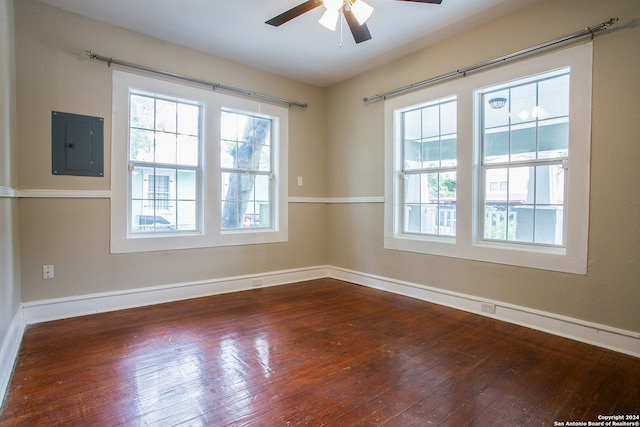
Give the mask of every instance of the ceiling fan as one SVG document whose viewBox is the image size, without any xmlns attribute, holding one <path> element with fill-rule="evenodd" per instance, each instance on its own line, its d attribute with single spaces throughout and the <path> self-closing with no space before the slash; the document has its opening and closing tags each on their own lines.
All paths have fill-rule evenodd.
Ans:
<svg viewBox="0 0 640 427">
<path fill-rule="evenodd" d="M 267 24 L 277 27 L 297 17 L 322 5 L 325 5 L 326 10 L 319 22 L 328 29 L 335 30 L 341 12 L 345 18 L 356 43 L 360 43 L 372 38 L 366 23 L 374 9 L 362 0 L 309 0 L 265 22 Z M 441 4 L 442 0 L 397 0 L 404 1 L 435 4 Z"/>
</svg>

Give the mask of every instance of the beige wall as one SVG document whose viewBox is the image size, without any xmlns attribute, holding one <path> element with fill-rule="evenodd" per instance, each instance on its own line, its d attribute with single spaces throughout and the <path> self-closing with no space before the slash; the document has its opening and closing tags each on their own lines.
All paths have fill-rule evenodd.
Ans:
<svg viewBox="0 0 640 427">
<path fill-rule="evenodd" d="M 297 83 L 247 67 L 67 13 L 31 0 L 21 0 L 15 3 L 19 152 L 19 189 L 110 190 L 111 116 L 111 71 L 104 63 L 88 60 L 84 51 L 91 49 L 103 55 L 284 98 L 310 103 L 307 110 L 289 109 L 289 195 L 301 197 L 322 196 L 326 195 L 324 135 L 324 92 L 319 88 Z M 290 204 L 289 243 L 116 255 L 109 254 L 109 199 L 73 199 L 21 198 L 19 204 L 22 271 L 22 301 L 29 301 L 218 278 L 327 264 L 326 206 L 319 204 Z M 105 117 L 105 178 L 52 176 L 51 171 L 51 110 Z M 43 264 L 55 264 L 55 279 L 42 280 Z M 296 176 L 304 176 L 304 188 L 296 185 Z"/>
<path fill-rule="evenodd" d="M 9 331 L 10 325 L 20 306 L 20 287 L 18 225 L 18 204 L 17 199 L 10 197 L 3 197 L 2 194 L 11 195 L 17 186 L 16 156 L 15 95 L 15 72 L 13 6 L 13 0 L 0 0 L 0 348 L 1 350 Z"/>
<path fill-rule="evenodd" d="M 594 39 L 591 193 L 588 271 L 587 275 L 575 275 L 383 249 L 383 204 L 332 205 L 329 210 L 330 236 L 329 264 L 349 269 L 421 284 L 555 313 L 634 331 L 640 332 L 640 225 L 638 221 L 640 209 L 640 127 L 638 100 L 640 96 L 640 28 L 636 22 L 640 17 L 640 1 L 633 0 L 549 0 L 426 49 L 418 53 L 347 81 L 328 90 L 328 185 L 330 197 L 384 196 L 384 103 L 364 105 L 361 98 L 419 81 L 523 49 L 605 21 L 612 17 L 620 17 L 619 23 Z"/>
<path fill-rule="evenodd" d="M 295 197 L 363 197 L 384 195 L 384 150 L 383 103 L 363 105 L 361 98 L 531 46 L 618 16 L 621 22 L 594 40 L 591 196 L 588 274 L 581 276 L 383 249 L 383 204 L 290 204 L 290 242 L 282 244 L 114 255 L 109 254 L 109 199 L 19 199 L 23 302 L 325 264 L 506 302 L 639 332 L 640 264 L 638 213 L 640 209 L 640 124 L 637 103 L 640 92 L 640 29 L 634 21 L 640 17 L 640 3 L 636 0 L 549 0 L 446 41 L 325 90 L 289 81 L 260 71 L 63 12 L 30 0 L 16 1 L 17 108 L 19 147 L 19 181 L 21 189 L 110 190 L 110 69 L 83 56 L 87 48 L 109 56 L 311 104 L 307 111 L 290 109 L 289 193 Z M 50 115 L 51 109 L 105 117 L 106 178 L 52 177 L 50 170 Z M 56 279 L 44 281 L 41 277 L 42 264 L 56 265 Z M 295 179 L 303 175 L 305 187 L 296 187 Z"/>
</svg>

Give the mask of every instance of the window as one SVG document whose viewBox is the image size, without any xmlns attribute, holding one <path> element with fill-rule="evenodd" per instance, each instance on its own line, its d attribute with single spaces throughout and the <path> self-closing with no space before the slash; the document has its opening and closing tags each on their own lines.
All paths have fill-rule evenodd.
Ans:
<svg viewBox="0 0 640 427">
<path fill-rule="evenodd" d="M 200 122 L 202 106 L 196 102 L 164 98 L 157 95 L 131 90 L 129 97 L 129 155 L 128 162 L 131 197 L 129 215 L 131 226 L 130 233 L 165 233 L 169 231 L 194 231 L 199 229 L 199 222 L 197 218 L 201 180 L 200 152 L 203 142 L 201 137 Z M 153 222 L 147 219 L 154 218 Z"/>
<path fill-rule="evenodd" d="M 271 135 L 272 121 L 268 118 L 228 111 L 222 111 L 221 167 L 222 199 L 222 217 L 221 228 L 226 229 L 251 228 L 269 228 L 271 224 L 271 186 L 270 182 L 273 174 L 271 158 Z"/>
<path fill-rule="evenodd" d="M 564 247 L 566 163 L 568 159 L 569 85 L 570 68 L 562 69 L 478 91 L 482 128 L 480 132 L 481 171 L 479 180 L 489 185 L 480 185 L 483 219 L 480 223 L 480 238 L 489 241 L 513 242 Z"/>
<path fill-rule="evenodd" d="M 402 131 L 402 175 L 404 180 L 403 193 L 403 232 L 428 235 L 455 236 L 456 196 L 456 101 L 454 97 L 433 101 L 426 104 L 401 111 L 400 116 Z"/>
<path fill-rule="evenodd" d="M 122 72 L 113 71 L 113 93 L 111 247 L 113 253 L 279 242 L 287 240 L 287 109 L 193 87 Z"/>
<path fill-rule="evenodd" d="M 386 157 L 385 216 L 385 248 L 583 274 L 586 272 L 589 192 L 591 72 L 592 45 L 587 44 L 502 66 L 385 101 Z"/>
</svg>

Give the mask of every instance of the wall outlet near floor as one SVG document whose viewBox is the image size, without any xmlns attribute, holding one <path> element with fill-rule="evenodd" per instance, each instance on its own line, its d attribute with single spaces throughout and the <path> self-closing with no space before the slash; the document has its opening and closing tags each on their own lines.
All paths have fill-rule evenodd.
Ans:
<svg viewBox="0 0 640 427">
<path fill-rule="evenodd" d="M 43 279 L 53 279 L 54 277 L 54 265 L 43 265 Z"/>
<path fill-rule="evenodd" d="M 496 308 L 495 304 L 487 303 L 481 303 L 481 310 L 484 312 L 495 314 Z"/>
<path fill-rule="evenodd" d="M 264 284 L 263 283 L 262 279 L 253 279 L 252 282 L 252 287 L 257 288 L 255 287 L 260 287 Z"/>
</svg>

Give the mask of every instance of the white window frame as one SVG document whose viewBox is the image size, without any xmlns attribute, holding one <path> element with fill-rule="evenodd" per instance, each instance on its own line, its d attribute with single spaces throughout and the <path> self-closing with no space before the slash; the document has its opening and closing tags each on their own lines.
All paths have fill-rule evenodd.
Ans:
<svg viewBox="0 0 640 427">
<path fill-rule="evenodd" d="M 111 201 L 111 253 L 124 253 L 282 242 L 288 241 L 288 112 L 286 108 L 238 97 L 218 93 L 197 87 L 125 72 L 114 69 L 113 74 L 112 113 Z M 128 169 L 129 95 L 130 89 L 198 102 L 203 106 L 204 116 L 202 132 L 204 140 L 201 150 L 202 184 L 200 191 L 200 213 L 201 223 L 196 232 L 177 232 L 138 234 L 128 232 L 128 208 L 130 200 Z M 221 230 L 220 142 L 220 112 L 224 109 L 272 118 L 273 174 L 272 224 L 270 228 L 263 228 L 235 230 Z"/>
<path fill-rule="evenodd" d="M 385 101 L 385 248 L 429 254 L 586 275 L 588 243 L 592 73 L 592 42 L 515 62 L 436 85 Z M 567 226 L 565 230 L 566 246 L 554 247 L 480 240 L 481 198 L 479 122 L 479 89 L 570 66 L 570 91 L 569 152 L 566 201 Z M 401 156 L 397 125 L 399 112 L 409 106 L 455 94 L 458 102 L 457 165 L 457 233 L 454 239 L 402 234 L 400 161 Z"/>
</svg>

